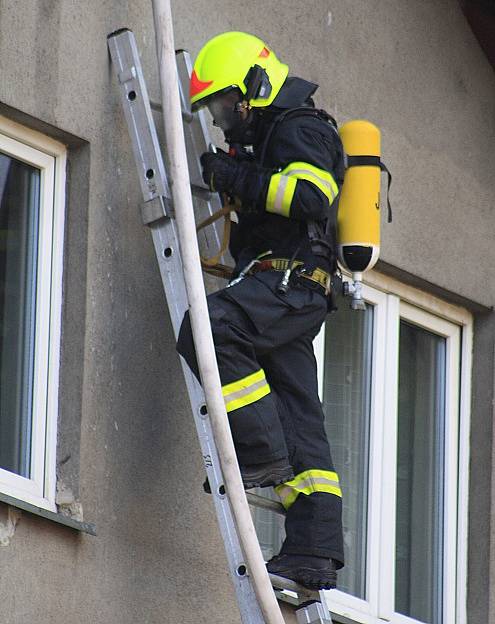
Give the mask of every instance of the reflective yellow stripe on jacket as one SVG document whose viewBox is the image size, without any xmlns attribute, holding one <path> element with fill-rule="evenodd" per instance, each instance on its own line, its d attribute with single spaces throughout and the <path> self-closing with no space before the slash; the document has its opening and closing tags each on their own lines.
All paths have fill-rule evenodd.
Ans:
<svg viewBox="0 0 495 624">
<path fill-rule="evenodd" d="M 274 488 L 286 510 L 292 505 L 300 494 L 308 495 L 318 492 L 323 492 L 333 494 L 342 498 L 342 494 L 337 473 L 329 471 L 314 469 L 310 469 L 298 474 L 292 480 Z"/>
<path fill-rule="evenodd" d="M 315 185 L 328 199 L 331 205 L 338 193 L 338 186 L 332 176 L 329 172 L 304 162 L 293 162 L 287 166 L 284 170 L 271 176 L 266 202 L 266 210 L 286 217 L 290 217 L 290 212 L 291 204 L 296 190 L 297 180 L 303 180 L 308 181 Z"/>
<path fill-rule="evenodd" d="M 228 384 L 222 387 L 223 394 L 227 412 L 230 412 L 255 402 L 270 393 L 270 388 L 266 380 L 264 371 L 262 369 L 236 381 Z"/>
</svg>

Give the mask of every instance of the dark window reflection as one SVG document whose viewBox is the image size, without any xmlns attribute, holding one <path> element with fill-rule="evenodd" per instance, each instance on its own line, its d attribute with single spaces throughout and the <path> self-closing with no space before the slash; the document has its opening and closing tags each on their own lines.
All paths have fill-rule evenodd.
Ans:
<svg viewBox="0 0 495 624">
<path fill-rule="evenodd" d="M 0 468 L 30 478 L 33 380 L 34 364 L 37 247 L 40 192 L 40 172 L 35 168 L 8 156 L 0 153 Z"/>
</svg>

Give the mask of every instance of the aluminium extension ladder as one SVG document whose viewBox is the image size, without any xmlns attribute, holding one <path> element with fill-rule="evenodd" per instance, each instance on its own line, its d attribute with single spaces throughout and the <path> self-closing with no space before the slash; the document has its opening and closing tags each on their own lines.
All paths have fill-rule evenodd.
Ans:
<svg viewBox="0 0 495 624">
<path fill-rule="evenodd" d="M 122 103 L 131 140 L 144 202 L 141 212 L 143 223 L 150 227 L 174 332 L 176 337 L 185 311 L 188 307 L 178 240 L 166 170 L 151 109 L 159 110 L 160 106 L 149 101 L 134 34 L 129 29 L 122 29 L 108 35 L 108 43 L 112 61 L 117 74 Z M 236 527 L 226 495 L 218 456 L 201 386 L 187 366 L 181 359 L 184 374 L 209 484 L 235 590 L 243 624 L 265 624 L 245 563 Z M 190 56 L 182 50 L 176 57 L 189 168 L 196 220 L 201 221 L 221 208 L 220 196 L 203 185 L 199 156 L 210 147 L 208 128 L 202 112 L 190 114 L 188 100 L 188 87 L 191 70 Z M 289 580 L 269 575 L 277 597 L 300 607 L 296 612 L 298 624 L 333 624 L 322 592 L 310 591 Z M 202 230 L 198 236 L 201 252 L 210 256 L 221 244 L 217 228 L 213 226 Z M 285 514 L 282 504 L 247 492 L 249 504 Z M 219 285 L 206 281 L 210 287 Z"/>
</svg>

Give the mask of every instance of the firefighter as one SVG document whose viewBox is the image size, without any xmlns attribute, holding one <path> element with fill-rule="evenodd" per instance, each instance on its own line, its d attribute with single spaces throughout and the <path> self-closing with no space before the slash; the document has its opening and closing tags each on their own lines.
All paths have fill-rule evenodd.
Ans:
<svg viewBox="0 0 495 624">
<path fill-rule="evenodd" d="M 315 108 L 312 97 L 318 85 L 296 77 L 288 77 L 288 68 L 261 39 L 243 32 L 226 32 L 207 42 L 197 57 L 191 79 L 190 92 L 192 111 L 207 106 L 215 124 L 222 129 L 230 152 L 204 153 L 201 158 L 204 180 L 210 189 L 234 200 L 239 222 L 234 225 L 229 249 L 235 261 L 234 277 L 228 286 L 208 297 L 209 312 L 224 397 L 245 488 L 274 486 L 286 510 L 286 537 L 280 552 L 266 564 L 269 572 L 292 579 L 311 589 L 333 588 L 336 584 L 336 570 L 344 565 L 341 517 L 342 495 L 324 428 L 324 416 L 318 395 L 316 365 L 312 344 L 327 314 L 331 276 L 336 267 L 336 198 L 344 178 L 343 148 L 334 121 L 328 114 Z M 186 312 L 176 347 L 199 379 L 189 318 Z"/>
</svg>

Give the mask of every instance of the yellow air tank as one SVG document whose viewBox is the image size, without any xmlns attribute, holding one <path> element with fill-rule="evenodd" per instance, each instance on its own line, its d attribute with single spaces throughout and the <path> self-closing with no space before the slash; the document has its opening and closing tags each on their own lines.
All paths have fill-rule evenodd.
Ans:
<svg viewBox="0 0 495 624">
<path fill-rule="evenodd" d="M 338 248 L 339 260 L 343 268 L 351 272 L 354 285 L 348 288 L 349 294 L 353 294 L 353 308 L 364 308 L 361 296 L 361 287 L 362 273 L 372 268 L 378 259 L 380 247 L 380 179 L 381 175 L 380 162 L 381 149 L 380 142 L 380 131 L 374 124 L 365 120 L 354 120 L 343 124 L 339 131 L 348 160 L 338 208 Z M 360 292 L 355 293 L 352 288 L 356 288 Z"/>
</svg>

